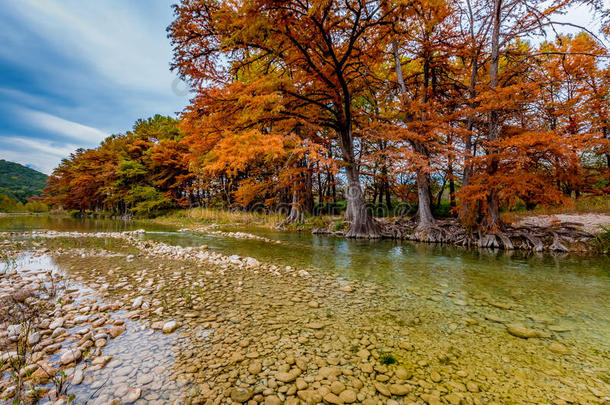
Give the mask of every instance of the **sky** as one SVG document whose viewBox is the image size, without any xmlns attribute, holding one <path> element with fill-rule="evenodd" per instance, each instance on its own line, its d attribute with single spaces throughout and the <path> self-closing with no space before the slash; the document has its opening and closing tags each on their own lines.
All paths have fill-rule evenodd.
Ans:
<svg viewBox="0 0 610 405">
<path fill-rule="evenodd" d="M 174 115 L 187 105 L 189 97 L 186 87 L 169 69 L 171 50 L 165 30 L 172 20 L 171 0 L 112 0 L 94 1 L 72 0 L 5 0 L 0 8 L 0 130 L 0 158 L 20 163 L 49 174 L 65 157 L 78 148 L 93 148 L 108 135 L 128 131 L 138 118 L 145 118 L 157 114 Z M 556 19 L 588 26 L 596 26 L 585 8 L 572 10 Z"/>
<path fill-rule="evenodd" d="M 94 1 L 72 0 L 7 0 L 0 9 L 0 133 L 0 158 L 20 163 L 49 174 L 62 160 L 79 147 L 87 148 L 94 147 L 108 135 L 130 130 L 135 120 L 157 114 L 174 115 L 187 105 L 189 97 L 186 87 L 169 69 L 171 49 L 165 30 L 172 20 L 171 0 L 114 0 Z"/>
</svg>

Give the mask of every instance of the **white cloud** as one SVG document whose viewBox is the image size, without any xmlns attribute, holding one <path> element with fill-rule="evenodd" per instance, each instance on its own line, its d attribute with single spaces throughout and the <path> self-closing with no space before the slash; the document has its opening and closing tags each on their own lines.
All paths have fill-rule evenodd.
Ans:
<svg viewBox="0 0 610 405">
<path fill-rule="evenodd" d="M 68 155 L 79 147 L 73 144 L 67 145 L 66 144 L 58 145 L 53 142 L 41 139 L 34 139 L 17 136 L 10 137 L 2 137 L 0 140 L 0 158 L 26 165 L 30 165 L 35 169 L 47 174 L 50 174 L 60 160 Z"/>
<path fill-rule="evenodd" d="M 81 60 L 108 79 L 129 89 L 137 88 L 160 93 L 171 94 L 171 84 L 174 76 L 169 72 L 169 62 L 171 55 L 171 49 L 165 33 L 165 26 L 171 22 L 170 1 L 166 1 L 167 19 L 165 25 L 157 20 L 146 21 L 148 10 L 142 7 L 135 8 L 123 1 L 112 0 L 101 2 L 87 2 L 71 0 L 23 0 L 12 4 L 22 19 L 41 36 L 53 42 L 56 47 L 62 48 L 63 52 Z"/>
<path fill-rule="evenodd" d="M 88 145 L 93 145 L 98 143 L 108 136 L 108 134 L 98 129 L 94 128 L 75 122 L 71 121 L 43 112 L 26 109 L 22 109 L 19 114 L 31 125 L 43 130 L 54 133 L 62 137 L 66 137 L 77 141 L 81 144 Z"/>
</svg>

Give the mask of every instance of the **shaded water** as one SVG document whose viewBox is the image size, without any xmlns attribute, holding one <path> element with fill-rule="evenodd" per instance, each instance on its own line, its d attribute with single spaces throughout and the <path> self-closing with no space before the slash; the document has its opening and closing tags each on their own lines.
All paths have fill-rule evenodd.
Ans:
<svg viewBox="0 0 610 405">
<path fill-rule="evenodd" d="M 354 356 L 353 344 L 367 346 L 369 334 L 378 338 L 377 350 L 387 347 L 398 352 L 403 346 L 394 342 L 396 333 L 406 333 L 420 351 L 410 359 L 417 377 L 430 382 L 429 364 L 456 381 L 463 381 L 462 372 L 470 379 L 488 383 L 487 390 L 494 391 L 493 384 L 515 382 L 514 398 L 546 398 L 557 393 L 556 403 L 571 402 L 588 403 L 591 399 L 573 398 L 591 385 L 598 398 L 608 395 L 610 352 L 610 262 L 607 257 L 595 257 L 536 255 L 517 252 L 508 253 L 389 241 L 357 241 L 256 229 L 245 230 L 282 243 L 274 244 L 264 241 L 176 231 L 169 227 L 108 220 L 60 220 L 44 217 L 0 217 L 0 231 L 21 231 L 43 229 L 70 231 L 116 231 L 146 228 L 142 238 L 180 246 L 206 246 L 227 255 L 251 256 L 265 262 L 294 267 L 347 280 L 365 281 L 371 284 L 358 299 L 311 287 L 301 298 L 302 286 L 251 279 L 240 274 L 226 277 L 228 291 L 238 290 L 235 300 L 215 305 L 209 295 L 202 299 L 201 310 L 211 315 L 204 320 L 190 320 L 179 336 L 190 348 L 171 352 L 171 342 L 149 330 L 139 331 L 137 323 L 128 327 L 134 330 L 109 347 L 107 352 L 128 359 L 128 376 L 135 381 L 139 374 L 149 375 L 158 361 L 165 365 L 164 374 L 170 367 L 190 381 L 237 381 L 246 386 L 254 386 L 253 377 L 217 375 L 201 363 L 234 351 L 237 337 L 224 347 L 218 340 L 213 350 L 197 336 L 211 325 L 222 331 L 223 321 L 231 321 L 230 334 L 235 334 L 235 326 L 245 322 L 251 328 L 238 334 L 244 339 L 255 336 L 272 338 L 277 327 L 302 322 L 332 313 L 334 335 L 348 338 L 341 348 L 332 347 L 339 356 Z M 137 273 L 139 268 L 147 268 L 162 285 L 173 287 L 155 298 L 169 300 L 171 309 L 182 300 L 178 291 L 200 276 L 174 263 L 139 263 L 130 265 L 118 260 L 124 277 Z M 549 333 L 550 340 L 519 339 L 507 334 L 499 319 L 506 323 L 516 322 Z M 52 264 L 68 271 L 81 265 L 102 269 L 117 266 L 117 260 L 88 258 L 86 262 L 77 258 Z M 324 311 L 303 306 L 297 316 L 289 307 L 285 313 L 276 301 L 287 301 L 291 296 L 305 302 L 311 295 L 324 302 Z M 440 358 L 453 347 L 469 354 L 455 361 L 457 370 L 449 371 Z M 551 340 L 569 347 L 571 355 L 565 357 L 546 350 Z M 326 344 L 323 337 L 319 343 L 303 343 L 309 349 L 299 349 L 310 357 Z M 252 325 L 242 317 L 260 319 L 274 318 L 273 328 Z M 261 354 L 268 350 L 272 363 L 284 361 L 265 345 L 256 348 Z M 94 279 L 96 272 L 80 271 L 79 276 L 101 283 L 101 279 Z M 212 297 L 228 293 L 222 289 L 213 291 Z M 84 395 L 91 385 L 85 385 L 78 389 Z M 186 385 L 173 381 L 172 390 Z M 487 375 L 486 367 L 494 370 L 494 376 Z M 540 385 L 541 392 L 530 391 Z M 537 372 L 538 381 L 530 381 Z M 192 353 L 199 349 L 199 359 Z M 446 386 L 439 393 L 447 394 Z"/>
</svg>

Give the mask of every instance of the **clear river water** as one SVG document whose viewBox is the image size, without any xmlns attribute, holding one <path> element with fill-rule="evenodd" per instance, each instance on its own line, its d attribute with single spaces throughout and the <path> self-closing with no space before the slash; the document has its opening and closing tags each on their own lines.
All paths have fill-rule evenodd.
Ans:
<svg viewBox="0 0 610 405">
<path fill-rule="evenodd" d="M 370 399 L 383 403 L 390 398 L 398 402 L 431 403 L 438 397 L 442 403 L 451 403 L 457 398 L 468 403 L 604 403 L 610 395 L 610 258 L 603 256 L 554 255 L 468 249 L 394 241 L 363 241 L 257 228 L 220 227 L 215 230 L 247 232 L 262 237 L 258 239 L 235 238 L 221 232 L 193 232 L 147 223 L 88 219 L 80 220 L 39 216 L 1 216 L 0 232 L 23 232 L 39 230 L 109 232 L 145 229 L 141 239 L 184 247 L 200 247 L 229 256 L 252 257 L 262 262 L 301 269 L 343 283 L 365 283 L 363 296 L 343 299 L 333 292 L 307 290 L 307 296 L 300 297 L 299 286 L 283 287 L 305 304 L 313 297 L 325 307 L 326 315 L 315 305 L 299 307 L 301 314 L 271 310 L 281 325 L 321 318 L 331 320 L 326 341 L 301 343 L 311 349 L 293 347 L 294 343 L 314 339 L 313 335 L 287 335 L 289 351 L 308 357 L 312 363 L 316 352 L 321 356 L 319 371 L 325 358 L 340 357 L 338 365 L 349 369 L 353 358 L 363 358 L 361 350 L 393 351 L 413 376 L 396 380 L 411 382 L 412 394 L 384 396 L 375 384 L 385 382 L 385 377 L 344 373 L 340 380 L 360 395 L 358 402 Z M 244 370 L 223 381 L 208 363 L 210 356 L 194 362 L 193 353 L 173 352 L 172 357 L 189 378 L 189 384 L 202 383 L 197 392 L 214 389 L 214 383 L 237 381 L 246 388 L 262 384 Z M 264 284 L 259 291 L 248 292 L 236 300 L 257 320 L 258 297 L 264 297 L 269 307 L 276 308 L 277 286 Z M 213 315 L 193 323 L 180 336 L 188 340 L 214 329 L 222 330 L 222 320 Z M 264 368 L 276 373 L 275 363 L 285 362 L 292 367 L 285 354 L 265 354 L 265 348 L 274 347 L 262 345 L 256 348 Z M 539 338 L 523 339 L 506 332 L 506 325 L 517 324 L 542 333 Z M 129 334 L 122 346 L 108 347 L 109 352 L 123 353 L 140 339 L 151 337 L 148 331 L 145 335 Z M 324 396 L 326 380 L 313 373 L 301 391 L 318 390 Z M 278 390 L 279 399 L 304 398 L 288 389 L 281 391 L 267 376 L 262 383 L 265 390 Z M 46 260 L 43 265 L 66 269 L 75 267 L 75 261 Z M 416 350 L 382 340 L 387 336 L 393 342 L 400 336 L 407 338 Z M 264 337 L 277 327 L 258 326 L 253 336 Z M 375 375 L 389 376 L 391 382 L 399 377 L 381 366 Z M 226 338 L 221 341 L 229 347 L 213 349 L 219 357 L 232 350 Z M 156 341 L 156 350 L 172 344 L 162 335 Z M 81 266 L 103 267 L 102 262 L 80 261 Z M 253 388 L 259 399 L 270 397 L 270 392 Z M 478 390 L 462 389 L 465 383 L 477 381 Z M 245 291 L 249 278 L 240 278 L 239 291 Z M 154 394 L 147 397 L 150 404 L 161 397 Z M 185 382 L 172 387 L 184 391 Z M 146 355 L 142 352 L 138 361 L 144 364 Z M 349 383 L 358 376 L 362 383 Z M 323 350 L 327 343 L 331 352 Z"/>
</svg>

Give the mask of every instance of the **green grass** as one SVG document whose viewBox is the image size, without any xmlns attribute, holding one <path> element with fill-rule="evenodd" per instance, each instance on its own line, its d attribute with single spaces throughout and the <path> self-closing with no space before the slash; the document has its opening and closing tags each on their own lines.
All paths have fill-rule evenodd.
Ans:
<svg viewBox="0 0 610 405">
<path fill-rule="evenodd" d="M 384 354 L 380 356 L 379 361 L 381 364 L 385 365 L 389 365 L 397 363 L 397 361 L 395 357 L 393 355 L 389 354 Z"/>
<path fill-rule="evenodd" d="M 597 249 L 599 253 L 604 254 L 610 254 L 610 228 L 604 227 L 602 225 L 603 232 L 597 235 L 594 242 Z"/>
<path fill-rule="evenodd" d="M 192 208 L 190 209 L 181 209 L 172 211 L 165 215 L 152 219 L 152 221 L 160 224 L 186 226 L 190 224 L 194 225 L 225 224 L 256 225 L 263 225 L 274 226 L 280 223 L 284 218 L 278 213 L 251 212 L 236 210 L 227 210 L 212 208 Z"/>
</svg>

